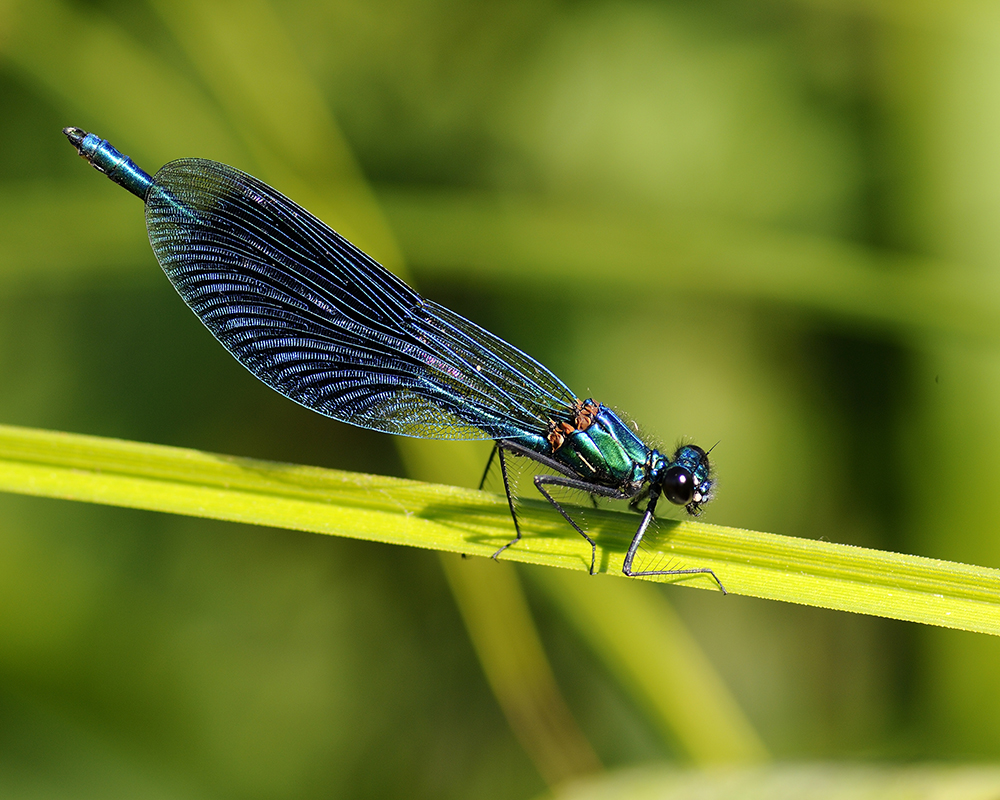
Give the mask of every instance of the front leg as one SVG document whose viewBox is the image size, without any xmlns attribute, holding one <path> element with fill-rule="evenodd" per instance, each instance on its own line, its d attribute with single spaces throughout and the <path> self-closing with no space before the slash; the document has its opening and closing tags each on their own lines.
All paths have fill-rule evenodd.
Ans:
<svg viewBox="0 0 1000 800">
<path fill-rule="evenodd" d="M 650 495 L 650 487 L 648 483 L 629 501 L 629 510 L 638 511 L 638 507 L 642 501 L 646 500 Z"/>
<path fill-rule="evenodd" d="M 728 593 L 712 569 L 706 568 L 657 570 L 635 571 L 632 567 L 633 561 L 647 529 L 651 523 L 660 492 L 654 490 L 650 494 L 650 501 L 645 511 L 625 557 L 623 564 L 623 573 L 629 577 L 642 577 L 662 575 L 705 574 L 709 575 L 717 584 L 724 595 Z"/>
</svg>

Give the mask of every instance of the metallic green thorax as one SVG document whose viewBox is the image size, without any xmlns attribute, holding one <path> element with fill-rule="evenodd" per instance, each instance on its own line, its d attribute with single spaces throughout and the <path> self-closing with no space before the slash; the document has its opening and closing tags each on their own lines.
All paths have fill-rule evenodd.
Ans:
<svg viewBox="0 0 1000 800">
<path fill-rule="evenodd" d="M 551 454 L 551 458 L 567 467 L 586 481 L 604 486 L 624 489 L 626 494 L 633 494 L 647 477 L 654 451 L 644 444 L 632 430 L 612 411 L 600 404 L 598 412 L 589 426 L 584 430 L 577 430 L 567 436 L 560 446 Z"/>
</svg>

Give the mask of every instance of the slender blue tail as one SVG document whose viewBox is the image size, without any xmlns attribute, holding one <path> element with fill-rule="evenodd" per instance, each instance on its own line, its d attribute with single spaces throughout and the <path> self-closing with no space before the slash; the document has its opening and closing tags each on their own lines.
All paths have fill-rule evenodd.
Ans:
<svg viewBox="0 0 1000 800">
<path fill-rule="evenodd" d="M 122 154 L 106 141 L 93 134 L 74 127 L 66 127 L 63 132 L 82 157 L 113 181 L 145 201 L 148 193 L 153 184 L 152 178 L 135 164 L 129 157 Z"/>
</svg>

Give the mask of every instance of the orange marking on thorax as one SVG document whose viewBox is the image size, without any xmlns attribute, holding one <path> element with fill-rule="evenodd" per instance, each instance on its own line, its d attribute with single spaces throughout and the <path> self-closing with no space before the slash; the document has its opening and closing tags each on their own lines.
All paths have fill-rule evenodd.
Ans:
<svg viewBox="0 0 1000 800">
<path fill-rule="evenodd" d="M 566 438 L 571 434 L 578 431 L 582 432 L 587 430 L 594 422 L 601 407 L 591 401 L 584 402 L 576 399 L 571 409 L 573 417 L 573 422 L 559 422 L 549 419 L 547 427 L 546 439 L 552 447 L 552 452 L 556 452 L 564 443 Z"/>
</svg>

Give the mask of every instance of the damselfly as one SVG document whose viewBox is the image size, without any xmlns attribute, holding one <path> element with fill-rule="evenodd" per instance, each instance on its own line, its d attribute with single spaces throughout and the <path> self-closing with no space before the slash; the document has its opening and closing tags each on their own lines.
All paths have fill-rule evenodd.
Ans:
<svg viewBox="0 0 1000 800">
<path fill-rule="evenodd" d="M 165 164 L 152 178 L 103 139 L 74 127 L 63 132 L 86 161 L 145 202 L 149 238 L 156 258 L 181 297 L 225 348 L 256 377 L 290 399 L 334 419 L 382 432 L 435 439 L 492 439 L 510 509 L 516 536 L 493 554 L 494 558 L 522 538 L 507 468 L 507 455 L 525 456 L 555 472 L 533 477 L 537 490 L 591 546 L 590 574 L 595 572 L 596 543 L 552 494 L 556 488 L 579 490 L 592 496 L 629 501 L 634 509 L 647 502 L 622 566 L 626 576 L 708 574 L 725 591 L 715 574 L 707 568 L 634 571 L 633 561 L 661 496 L 695 516 L 710 498 L 714 481 L 706 451 L 687 443 L 669 457 L 645 444 L 611 409 L 591 399 L 580 399 L 548 369 L 513 346 L 444 307 L 426 299 L 307 211 L 254 177 L 218 162 L 186 158 Z"/>
</svg>

